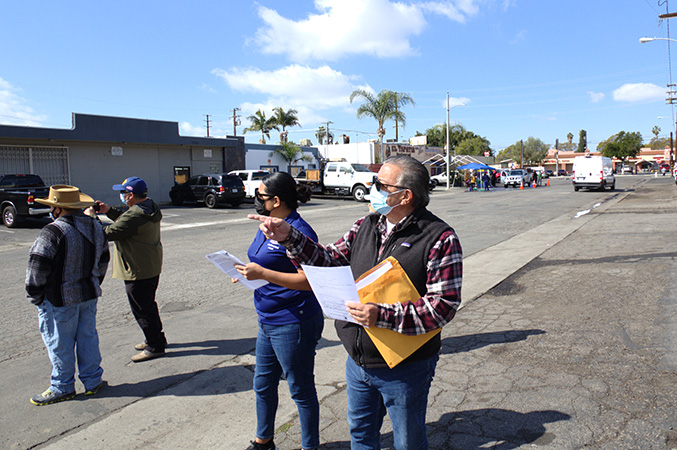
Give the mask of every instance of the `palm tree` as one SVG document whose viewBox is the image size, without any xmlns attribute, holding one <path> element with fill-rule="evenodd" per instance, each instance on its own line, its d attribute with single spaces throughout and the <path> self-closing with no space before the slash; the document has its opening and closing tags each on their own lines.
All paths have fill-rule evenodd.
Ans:
<svg viewBox="0 0 677 450">
<path fill-rule="evenodd" d="M 246 133 L 248 131 L 258 131 L 262 133 L 262 137 L 259 143 L 266 144 L 265 137 L 270 138 L 270 131 L 274 129 L 279 130 L 274 118 L 266 118 L 265 112 L 263 112 L 260 108 L 254 115 L 248 116 L 248 120 L 251 122 L 251 126 L 244 129 L 243 133 Z"/>
<path fill-rule="evenodd" d="M 378 123 L 377 133 L 379 137 L 380 157 L 380 162 L 384 161 L 383 138 L 385 132 L 384 125 L 386 121 L 392 119 L 405 124 L 405 116 L 403 112 L 398 109 L 398 105 L 414 102 L 409 95 L 397 93 L 384 89 L 376 97 L 370 92 L 363 89 L 357 89 L 351 93 L 350 98 L 351 104 L 355 98 L 362 98 L 366 101 L 357 109 L 357 118 L 367 117 L 373 117 Z"/>
<path fill-rule="evenodd" d="M 395 98 L 395 108 L 397 111 L 399 107 L 409 104 L 416 105 L 412 97 L 405 93 L 394 92 Z M 399 133 L 398 135 L 399 128 L 398 119 L 396 116 L 395 121 L 395 129 L 396 133 L 395 138 L 395 142 L 399 142 Z M 404 120 L 402 120 L 402 126 L 405 126 Z"/>
<path fill-rule="evenodd" d="M 281 142 L 279 146 L 269 153 L 269 157 L 277 156 L 284 160 L 287 164 L 287 172 L 291 171 L 289 167 L 299 161 L 312 162 L 312 157 L 303 153 L 301 149 L 293 143 L 285 142 Z"/>
<path fill-rule="evenodd" d="M 315 136 L 317 139 L 319 144 L 325 144 L 329 145 L 333 141 L 334 135 L 331 131 L 327 132 L 327 130 L 324 126 L 320 126 L 317 131 L 316 130 Z"/>
<path fill-rule="evenodd" d="M 282 130 L 280 134 L 280 142 L 287 142 L 287 136 L 286 127 L 301 126 L 299 122 L 297 116 L 298 110 L 290 109 L 285 112 L 282 107 L 277 107 L 272 109 L 274 113 L 273 118 L 278 126 L 282 127 Z"/>
</svg>

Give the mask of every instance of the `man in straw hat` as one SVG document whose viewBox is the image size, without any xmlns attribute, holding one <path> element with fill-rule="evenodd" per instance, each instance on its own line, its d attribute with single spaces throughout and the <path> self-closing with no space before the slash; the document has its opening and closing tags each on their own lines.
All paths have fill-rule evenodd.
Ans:
<svg viewBox="0 0 677 450">
<path fill-rule="evenodd" d="M 113 278 L 124 280 L 126 292 L 132 312 L 144 334 L 145 340 L 134 347 L 139 352 L 130 359 L 136 363 L 164 356 L 167 343 L 155 298 L 162 266 L 163 252 L 161 241 L 160 224 L 162 216 L 159 206 L 147 196 L 147 186 L 144 180 L 138 177 L 129 177 L 121 183 L 112 186 L 113 190 L 119 191 L 121 201 L 129 207 L 125 212 L 96 200 L 100 212 L 104 213 L 115 222 L 103 228 L 109 241 L 114 242 L 113 266 Z M 88 209 L 85 213 L 94 214 L 93 209 Z"/>
<path fill-rule="evenodd" d="M 107 240 L 99 222 L 83 214 L 82 209 L 94 204 L 94 200 L 74 186 L 55 185 L 50 187 L 49 196 L 35 201 L 49 206 L 53 222 L 43 227 L 31 248 L 26 276 L 26 286 L 27 298 L 38 307 L 40 330 L 53 367 L 50 387 L 42 393 L 34 396 L 29 400 L 36 405 L 45 405 L 71 399 L 75 396 L 75 367 L 77 362 L 79 379 L 83 383 L 86 395 L 96 394 L 103 385 L 99 342 L 96 326 L 97 301 L 101 293 L 100 285 L 104 278 L 110 257 Z"/>
</svg>

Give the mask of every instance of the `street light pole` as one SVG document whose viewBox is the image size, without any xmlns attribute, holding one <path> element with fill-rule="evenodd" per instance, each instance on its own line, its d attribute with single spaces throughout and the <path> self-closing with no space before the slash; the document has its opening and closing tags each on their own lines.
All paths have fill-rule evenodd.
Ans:
<svg viewBox="0 0 677 450">
<path fill-rule="evenodd" d="M 639 39 L 639 43 L 645 43 L 650 42 L 656 40 L 663 40 L 668 41 L 668 50 L 670 49 L 669 42 L 677 42 L 677 39 L 668 38 L 650 37 L 643 37 Z M 670 154 L 669 162 L 671 170 L 673 169 L 675 148 L 674 147 L 671 139 Z M 665 18 L 676 17 L 677 15 L 673 13 L 659 16 L 661 19 Z M 673 104 L 674 100 L 673 96 L 667 99 L 668 103 Z M 677 132 L 677 120 L 675 123 L 676 130 Z M 667 85 L 671 87 L 675 85 Z M 673 116 L 674 119 L 674 113 Z"/>
<path fill-rule="evenodd" d="M 465 106 L 465 103 L 461 103 L 457 105 L 450 107 L 449 104 L 449 94 L 447 91 L 447 106 L 446 113 L 447 111 L 446 124 L 446 142 L 445 146 L 446 154 L 446 166 L 447 188 L 448 191 L 451 187 L 450 166 L 451 162 L 450 151 L 450 139 L 449 135 L 450 131 L 449 116 L 449 111 L 455 107 L 461 106 Z M 455 160 L 455 155 L 453 159 Z"/>
</svg>

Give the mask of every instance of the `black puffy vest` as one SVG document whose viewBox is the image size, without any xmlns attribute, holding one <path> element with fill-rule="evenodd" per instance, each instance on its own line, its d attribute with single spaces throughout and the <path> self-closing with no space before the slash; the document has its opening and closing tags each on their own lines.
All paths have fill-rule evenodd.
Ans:
<svg viewBox="0 0 677 450">
<path fill-rule="evenodd" d="M 394 231 L 387 237 L 385 249 L 379 258 L 380 234 L 376 226 L 381 215 L 372 213 L 366 217 L 351 245 L 350 265 L 355 279 L 389 256 L 396 258 L 407 274 L 421 296 L 426 294 L 427 264 L 430 251 L 444 231 L 452 228 L 425 208 L 421 208 L 416 210 L 406 218 L 400 229 Z M 362 326 L 348 322 L 336 320 L 335 325 L 338 336 L 351 357 L 358 365 L 369 368 L 388 367 L 381 355 Z M 425 344 L 400 364 L 404 364 L 408 362 L 428 359 L 438 353 L 441 346 L 440 333 Z"/>
</svg>

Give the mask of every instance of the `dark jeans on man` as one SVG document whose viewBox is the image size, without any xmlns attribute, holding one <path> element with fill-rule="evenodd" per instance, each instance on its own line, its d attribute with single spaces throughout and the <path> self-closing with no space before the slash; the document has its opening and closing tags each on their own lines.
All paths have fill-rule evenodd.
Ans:
<svg viewBox="0 0 677 450">
<path fill-rule="evenodd" d="M 164 352 L 167 342 L 162 329 L 163 328 L 155 298 L 155 294 L 158 286 L 159 279 L 159 275 L 148 279 L 125 281 L 125 287 L 132 312 L 144 334 L 147 346 L 147 350 L 154 353 L 159 352 Z"/>
</svg>

